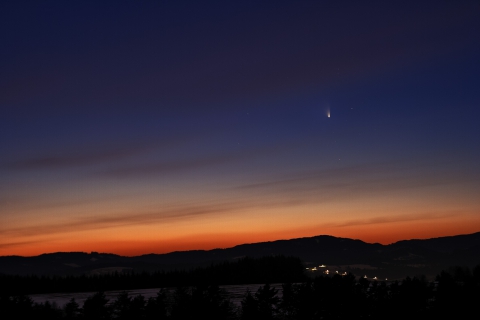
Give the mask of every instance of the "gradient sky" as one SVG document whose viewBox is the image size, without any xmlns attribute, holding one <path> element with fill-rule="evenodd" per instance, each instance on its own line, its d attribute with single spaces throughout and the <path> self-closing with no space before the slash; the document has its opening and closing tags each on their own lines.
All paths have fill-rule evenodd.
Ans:
<svg viewBox="0 0 480 320">
<path fill-rule="evenodd" d="M 61 251 L 96 251 L 130 255 L 228 247 L 238 244 L 327 234 L 386 244 L 406 239 L 480 232 L 480 1 L 244 1 L 0 1 L 0 255 L 31 255 Z"/>
</svg>

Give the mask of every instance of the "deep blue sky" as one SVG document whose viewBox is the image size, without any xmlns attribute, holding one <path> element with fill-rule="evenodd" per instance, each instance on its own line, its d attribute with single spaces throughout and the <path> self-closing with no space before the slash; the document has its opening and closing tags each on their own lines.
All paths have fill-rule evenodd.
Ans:
<svg viewBox="0 0 480 320">
<path fill-rule="evenodd" d="M 401 239 L 480 231 L 480 62 L 480 3 L 476 1 L 380 1 L 376 2 L 302 1 L 2 1 L 0 11 L 0 254 L 34 254 L 46 251 L 95 250 L 130 254 L 228 246 L 238 243 L 322 234 L 330 234 L 386 243 Z"/>
</svg>

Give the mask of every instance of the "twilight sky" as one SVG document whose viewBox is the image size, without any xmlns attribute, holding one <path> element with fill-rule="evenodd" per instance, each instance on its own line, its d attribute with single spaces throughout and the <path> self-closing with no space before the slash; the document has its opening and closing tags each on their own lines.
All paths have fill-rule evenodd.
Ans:
<svg viewBox="0 0 480 320">
<path fill-rule="evenodd" d="M 239 1 L 0 1 L 0 255 L 31 255 L 61 251 L 98 251 L 129 255 L 234 246 L 238 244 L 327 234 L 387 244 L 403 239 L 436 237 L 480 231 L 480 2 L 476 1 Z"/>
</svg>

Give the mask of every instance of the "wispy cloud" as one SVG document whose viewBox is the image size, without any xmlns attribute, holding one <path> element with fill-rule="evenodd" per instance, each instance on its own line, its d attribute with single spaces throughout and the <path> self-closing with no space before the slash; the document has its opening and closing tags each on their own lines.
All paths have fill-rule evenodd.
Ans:
<svg viewBox="0 0 480 320">
<path fill-rule="evenodd" d="M 418 163 L 412 169 L 408 161 L 398 161 L 365 164 L 327 169 L 315 170 L 286 174 L 273 180 L 237 186 L 232 189 L 249 193 L 264 193 L 305 194 L 320 191 L 325 195 L 333 193 L 348 193 L 353 196 L 373 192 L 386 192 L 412 188 L 418 188 L 459 183 L 463 184 L 469 181 L 478 181 L 480 178 L 479 174 L 469 173 L 453 168 L 448 170 L 440 169 L 440 162 L 435 165 Z"/>
<path fill-rule="evenodd" d="M 248 161 L 260 157 L 270 155 L 284 151 L 292 146 L 273 146 L 260 148 L 258 147 L 237 151 L 227 152 L 211 155 L 175 159 L 175 160 L 151 162 L 151 163 L 136 163 L 124 165 L 114 168 L 101 169 L 93 173 L 97 176 L 105 176 L 115 178 L 131 178 L 162 174 L 166 174 L 184 172 L 195 170 L 208 167 L 218 166 L 235 162 Z"/>
<path fill-rule="evenodd" d="M 7 169 L 22 170 L 60 169 L 67 168 L 88 166 L 106 163 L 113 163 L 125 159 L 143 155 L 156 150 L 169 149 L 186 143 L 194 138 L 193 135 L 185 135 L 179 134 L 167 139 L 146 139 L 139 141 L 125 141 L 121 143 L 109 144 L 93 143 L 83 146 L 76 146 L 75 149 L 71 148 L 58 148 L 47 153 L 34 155 L 9 161 L 5 165 Z"/>
<path fill-rule="evenodd" d="M 188 204 L 178 203 L 169 205 L 155 211 L 133 212 L 132 211 L 126 212 L 105 213 L 100 215 L 73 218 L 57 223 L 39 224 L 16 227 L 0 227 L 0 236 L 7 237 L 26 237 L 42 235 L 50 235 L 54 234 L 113 228 L 127 226 L 146 225 L 185 221 L 190 219 L 194 219 L 204 216 L 220 216 L 254 208 L 270 208 L 291 206 L 298 205 L 300 202 L 289 199 L 255 199 L 231 198 L 224 200 L 206 200 L 202 203 L 192 204 Z"/>
<path fill-rule="evenodd" d="M 239 203 L 231 202 L 225 203 L 215 202 L 217 203 L 202 204 L 187 206 L 189 205 L 174 205 L 155 211 L 151 211 L 140 213 L 129 212 L 123 213 L 109 213 L 81 218 L 73 218 L 63 222 L 13 228 L 0 228 L 0 235 L 5 236 L 32 236 L 44 234 L 51 234 L 78 231 L 110 228 L 114 227 L 138 225 L 189 219 L 200 216 L 213 214 L 226 213 L 237 209 L 241 206 Z"/>
<path fill-rule="evenodd" d="M 108 177 L 121 178 L 128 178 L 142 176 L 148 176 L 153 174 L 174 173 L 193 170 L 214 165 L 219 165 L 239 160 L 236 154 L 222 154 L 224 155 L 208 156 L 203 158 L 183 159 L 145 164 L 136 164 L 124 166 L 117 168 L 110 168 L 101 170 L 94 175 L 103 175 Z"/>
<path fill-rule="evenodd" d="M 54 169 L 81 166 L 94 165 L 100 163 L 118 160 L 140 154 L 146 152 L 153 147 L 150 145 L 131 145 L 129 146 L 100 148 L 96 149 L 83 149 L 72 152 L 73 151 L 64 151 L 60 150 L 54 154 L 49 154 L 36 156 L 26 159 L 22 159 L 10 162 L 8 165 L 9 168 L 20 170 L 45 169 Z"/>
<path fill-rule="evenodd" d="M 366 219 L 362 219 L 350 220 L 344 223 L 336 224 L 332 224 L 332 226 L 339 227 L 346 227 L 368 225 L 384 224 L 389 223 L 407 222 L 425 220 L 432 220 L 446 218 L 456 216 L 460 216 L 464 213 L 461 211 L 449 211 L 447 212 L 426 212 L 422 213 L 408 214 L 389 216 L 380 216 L 372 218 Z"/>
<path fill-rule="evenodd" d="M 0 243 L 0 249 L 5 249 L 13 247 L 17 247 L 27 245 L 36 245 L 44 241 L 40 240 L 33 240 L 31 241 L 26 241 L 14 242 Z"/>
</svg>

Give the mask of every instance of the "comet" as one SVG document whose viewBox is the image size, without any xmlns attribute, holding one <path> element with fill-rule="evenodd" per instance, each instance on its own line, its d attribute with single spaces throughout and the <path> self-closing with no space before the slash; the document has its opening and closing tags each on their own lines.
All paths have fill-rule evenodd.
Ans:
<svg viewBox="0 0 480 320">
<path fill-rule="evenodd" d="M 326 104 L 328 105 L 323 106 L 325 107 L 323 108 L 325 113 L 328 118 L 332 117 L 331 116 L 331 112 L 330 109 L 331 111 L 330 105 Z"/>
</svg>

